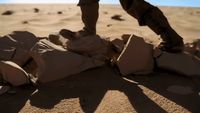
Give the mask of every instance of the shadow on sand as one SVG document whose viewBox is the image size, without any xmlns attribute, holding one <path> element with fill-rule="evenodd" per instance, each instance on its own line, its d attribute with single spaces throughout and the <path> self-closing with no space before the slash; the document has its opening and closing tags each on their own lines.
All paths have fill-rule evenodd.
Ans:
<svg viewBox="0 0 200 113">
<path fill-rule="evenodd" d="M 189 78 L 185 78 L 183 77 L 160 73 L 159 72 L 152 75 L 140 76 L 130 76 L 125 79 L 117 75 L 111 68 L 106 67 L 99 68 L 83 72 L 79 74 L 72 77 L 66 79 L 53 82 L 43 85 L 39 86 L 37 92 L 33 94 L 35 90 L 34 88 L 29 88 L 25 90 L 22 88 L 17 88 L 17 95 L 9 95 L 7 94 L 0 97 L 0 110 L 2 113 L 6 112 L 7 113 L 16 113 L 20 111 L 24 106 L 29 99 L 31 105 L 43 109 L 51 109 L 63 99 L 78 98 L 82 109 L 86 113 L 93 113 L 97 108 L 108 90 L 117 90 L 123 92 L 128 98 L 131 104 L 136 111 L 136 112 L 141 113 L 155 112 L 158 113 L 165 113 L 166 111 L 161 107 L 144 94 L 142 90 L 138 85 L 139 84 L 152 90 L 158 94 L 163 96 L 188 110 L 192 112 L 199 112 L 200 98 L 198 95 L 198 91 L 200 91 L 200 84 L 198 84 Z M 193 88 L 194 92 L 193 94 L 183 96 L 171 93 L 167 91 L 167 87 L 174 84 L 185 85 L 189 85 Z M 128 79 L 138 82 L 138 84 L 127 80 Z M 65 107 L 70 107 L 69 105 Z"/>
</svg>

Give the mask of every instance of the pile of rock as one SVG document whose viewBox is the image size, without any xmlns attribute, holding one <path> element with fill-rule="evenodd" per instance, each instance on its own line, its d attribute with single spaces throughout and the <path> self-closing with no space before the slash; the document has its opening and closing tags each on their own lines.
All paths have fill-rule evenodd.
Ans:
<svg viewBox="0 0 200 113">
<path fill-rule="evenodd" d="M 139 36 L 132 35 L 128 40 L 128 41 L 129 42 L 121 40 L 120 44 L 119 39 L 115 45 L 117 44 L 117 48 L 125 47 L 121 53 L 118 58 L 117 57 L 116 63 L 119 68 L 122 75 L 135 74 L 147 74 L 152 72 L 155 67 L 163 69 L 167 71 L 169 71 L 177 73 L 181 75 L 188 76 L 200 76 L 200 59 L 195 56 L 197 54 L 191 54 L 186 51 L 185 51 L 181 53 L 170 53 L 164 52 L 160 50 L 157 48 L 153 48 L 153 45 L 146 43 L 142 37 L 137 37 Z M 199 47 L 197 43 L 195 43 L 195 53 L 199 52 Z M 123 42 L 127 42 L 125 45 L 122 45 Z M 128 38 L 124 39 L 127 40 L 127 39 Z"/>
<path fill-rule="evenodd" d="M 88 69 L 104 65 L 104 61 L 103 56 L 107 51 L 104 46 L 107 46 L 99 36 L 95 36 L 87 37 L 83 40 L 72 41 L 74 42 L 67 41 L 69 49 L 65 49 L 63 46 L 57 45 L 48 40 L 50 38 L 42 39 L 38 38 L 34 35 L 28 32 L 14 32 L 1 38 L 0 39 L 0 68 L 0 72 L 4 81 L 8 82 L 14 86 L 17 86 L 31 82 L 35 84 L 40 83 L 44 83 L 56 80 L 61 79 L 70 75 L 76 74 Z M 89 38 L 94 39 L 90 42 L 84 46 L 83 45 L 80 49 L 77 45 L 82 41 Z M 92 49 L 88 48 L 89 44 Z M 87 51 L 88 52 L 84 52 L 84 50 Z M 70 51 L 68 50 L 73 49 Z"/>
<path fill-rule="evenodd" d="M 5 36 L 0 38 L 0 78 L 4 81 L 8 82 L 14 86 L 18 86 L 24 84 L 31 83 L 36 84 L 40 83 L 44 83 L 56 80 L 61 79 L 68 76 L 79 73 L 85 70 L 105 65 L 109 60 L 113 65 L 117 65 L 121 74 L 123 75 L 136 74 L 147 74 L 152 73 L 155 66 L 166 70 L 173 71 L 186 76 L 200 76 L 200 59 L 191 54 L 185 52 L 181 53 L 170 53 L 164 52 L 156 48 L 151 44 L 147 43 L 143 38 L 134 35 L 122 37 L 122 39 L 115 39 L 111 41 L 104 39 L 97 35 L 93 35 L 75 39 L 58 34 L 56 35 L 50 35 L 46 38 L 40 39 L 33 34 L 28 32 L 22 32 L 18 31 Z M 198 56 L 199 51 L 200 43 L 195 43 L 195 52 L 187 48 L 186 50 Z"/>
</svg>

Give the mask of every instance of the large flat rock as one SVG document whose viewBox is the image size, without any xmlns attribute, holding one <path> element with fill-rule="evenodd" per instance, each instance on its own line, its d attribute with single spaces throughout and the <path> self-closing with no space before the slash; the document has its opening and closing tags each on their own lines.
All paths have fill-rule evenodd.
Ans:
<svg viewBox="0 0 200 113">
<path fill-rule="evenodd" d="M 4 80 L 8 82 L 14 86 L 17 86 L 22 85 L 28 83 L 29 83 L 28 74 L 19 66 L 15 63 L 10 61 L 0 61 L 0 71 L 2 75 Z"/>
<path fill-rule="evenodd" d="M 188 53 L 176 53 L 178 54 L 163 52 L 162 53 L 157 59 L 156 57 L 156 62 L 158 67 L 166 70 L 171 71 L 178 73 L 182 75 L 189 76 L 196 76 L 200 77 L 200 59 Z"/>
<path fill-rule="evenodd" d="M 44 83 L 60 79 L 64 78 L 71 75 L 76 74 L 88 69 L 100 66 L 101 66 L 105 63 L 97 61 L 91 58 L 74 53 L 64 49 L 52 43 L 47 40 L 42 40 L 36 44 L 32 49 L 30 53 L 34 60 L 37 64 L 37 70 L 36 77 L 37 77 L 39 82 Z"/>
<path fill-rule="evenodd" d="M 152 72 L 154 67 L 153 52 L 153 45 L 151 45 L 145 42 L 143 38 L 132 35 L 129 39 L 121 54 L 117 60 L 117 66 L 119 67 L 120 71 L 123 75 L 132 74 L 145 74 L 150 73 Z"/>
</svg>

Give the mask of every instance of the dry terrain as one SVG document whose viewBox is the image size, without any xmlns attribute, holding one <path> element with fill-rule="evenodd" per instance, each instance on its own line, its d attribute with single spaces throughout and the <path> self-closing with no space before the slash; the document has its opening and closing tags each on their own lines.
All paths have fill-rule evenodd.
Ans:
<svg viewBox="0 0 200 113">
<path fill-rule="evenodd" d="M 120 77 L 116 70 L 106 65 L 105 67 L 89 70 L 62 80 L 56 81 L 36 87 L 26 86 L 18 87 L 13 89 L 17 94 L 7 94 L 0 96 L 0 113 L 15 113 L 19 112 L 26 113 L 38 113 L 42 112 L 59 113 L 83 113 L 81 112 L 90 113 L 130 113 L 134 112 L 143 113 L 163 113 L 167 112 L 174 113 L 200 112 L 200 78 L 191 78 L 157 69 L 153 74 L 140 76 L 132 75 L 125 77 Z M 52 5 L 6 5 L 0 4 L 0 14 L 4 13 L 4 12 L 9 10 L 14 13 L 10 15 L 0 15 L 0 36 L 3 36 L 13 31 L 29 31 L 40 37 L 45 37 L 52 33 L 58 32 L 60 29 L 67 28 L 75 31 L 81 29 L 83 25 L 80 18 L 81 14 L 79 8 L 75 5 L 69 5 L 65 4 L 61 5 L 56 4 Z M 154 43 L 155 45 L 159 43 L 159 37 L 147 27 L 139 27 L 137 21 L 125 13 L 119 5 L 100 5 L 100 16 L 97 27 L 98 31 L 98 34 L 104 37 L 117 38 L 121 37 L 122 34 L 135 34 L 143 37 L 148 41 Z M 161 7 L 161 9 L 167 17 L 173 28 L 183 37 L 185 42 L 191 42 L 196 39 L 200 39 L 200 8 L 174 7 Z M 111 19 L 110 18 L 115 15 L 121 15 L 121 21 Z"/>
</svg>

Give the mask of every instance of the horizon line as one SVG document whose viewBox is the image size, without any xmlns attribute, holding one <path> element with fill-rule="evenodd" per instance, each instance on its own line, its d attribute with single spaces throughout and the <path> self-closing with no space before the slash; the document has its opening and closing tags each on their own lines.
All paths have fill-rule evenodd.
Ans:
<svg viewBox="0 0 200 113">
<path fill-rule="evenodd" d="M 173 6 L 178 7 L 176 6 L 181 7 L 200 7 L 200 1 L 194 0 L 164 0 L 160 1 L 156 0 L 145 0 L 148 2 L 153 5 L 160 6 Z M 29 0 L 0 0 L 0 4 L 77 4 L 78 2 L 78 0 L 56 0 L 58 1 L 50 0 L 33 0 L 35 1 Z M 119 1 L 107 0 L 100 0 L 100 4 L 118 5 L 120 4 Z"/>
</svg>

